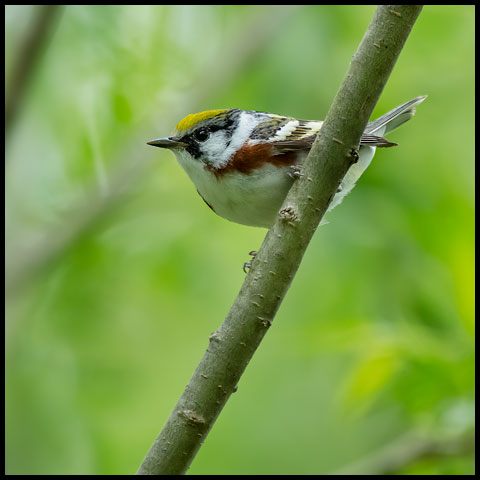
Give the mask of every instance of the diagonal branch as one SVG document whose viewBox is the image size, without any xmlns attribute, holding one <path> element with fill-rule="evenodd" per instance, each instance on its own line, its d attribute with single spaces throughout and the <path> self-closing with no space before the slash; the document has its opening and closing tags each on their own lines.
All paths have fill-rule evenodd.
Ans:
<svg viewBox="0 0 480 480">
<path fill-rule="evenodd" d="M 13 66 L 12 71 L 7 86 L 7 92 L 5 100 L 5 133 L 9 133 L 23 102 L 27 88 L 32 79 L 32 75 L 42 53 L 47 45 L 49 39 L 55 26 L 55 23 L 63 7 L 60 5 L 36 5 L 35 17 L 32 22 L 31 28 L 23 42 L 17 61 Z"/>
<path fill-rule="evenodd" d="M 341 180 L 355 158 L 353 152 L 357 147 L 368 120 L 420 11 L 422 6 L 405 5 L 401 6 L 379 6 L 352 60 L 345 78 L 331 106 L 321 130 L 304 165 L 303 177 L 293 185 L 273 226 L 268 232 L 236 299 L 222 325 L 211 335 L 207 350 L 162 431 L 155 441 L 138 470 L 137 474 L 180 474 L 185 473 L 220 412 L 230 396 L 236 389 L 236 385 L 271 323 L 288 289 L 310 240 L 326 210 Z"/>
</svg>

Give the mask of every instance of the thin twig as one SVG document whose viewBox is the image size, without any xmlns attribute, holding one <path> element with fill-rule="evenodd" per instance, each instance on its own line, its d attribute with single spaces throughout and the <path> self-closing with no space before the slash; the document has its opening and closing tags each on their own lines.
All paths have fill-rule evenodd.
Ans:
<svg viewBox="0 0 480 480">
<path fill-rule="evenodd" d="M 10 76 L 7 86 L 5 101 L 5 132 L 7 137 L 13 124 L 23 103 L 28 86 L 31 81 L 35 68 L 38 64 L 39 58 L 46 47 L 56 22 L 59 17 L 62 7 L 61 5 L 37 5 L 35 14 L 31 27 L 28 32 L 21 47 L 16 61 L 12 67 Z"/>
<path fill-rule="evenodd" d="M 394 473 L 428 456 L 442 457 L 446 456 L 472 454 L 475 450 L 475 440 L 474 433 L 470 431 L 451 436 L 442 433 L 442 438 L 437 438 L 427 433 L 420 431 L 412 431 L 403 435 L 394 442 L 351 464 L 341 468 L 330 474 L 335 475 L 382 475 Z"/>
<path fill-rule="evenodd" d="M 210 336 L 208 348 L 164 427 L 140 466 L 138 474 L 181 474 L 185 473 L 226 402 L 234 391 L 241 376 L 272 322 L 297 270 L 308 244 L 342 179 L 355 157 L 353 150 L 358 147 L 360 137 L 417 17 L 422 6 L 378 6 L 370 25 L 351 63 L 345 78 L 334 100 L 319 134 L 304 165 L 302 177 L 294 183 L 273 226 L 268 232 L 236 299 L 222 325 Z"/>
</svg>

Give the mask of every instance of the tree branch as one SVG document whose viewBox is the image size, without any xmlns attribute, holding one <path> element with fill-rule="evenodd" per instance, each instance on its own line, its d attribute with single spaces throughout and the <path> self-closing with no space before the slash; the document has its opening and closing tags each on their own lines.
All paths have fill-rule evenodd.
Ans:
<svg viewBox="0 0 480 480">
<path fill-rule="evenodd" d="M 8 87 L 5 106 L 5 130 L 7 136 L 13 124 L 22 105 L 29 82 L 30 83 L 33 72 L 38 63 L 39 58 L 44 50 L 50 37 L 56 21 L 63 7 L 60 5 L 39 5 L 34 7 L 36 11 L 31 27 L 22 45 L 17 61 L 13 66 L 7 87 Z"/>
<path fill-rule="evenodd" d="M 436 435 L 419 430 L 413 430 L 403 435 L 393 442 L 358 460 L 331 473 L 333 475 L 343 475 L 347 476 L 360 475 L 388 475 L 405 468 L 424 458 L 455 456 L 466 455 L 473 455 L 475 451 L 475 436 L 472 428 L 457 434 L 449 435 L 444 432 Z"/>
<path fill-rule="evenodd" d="M 180 474 L 185 473 L 228 398 L 236 389 L 237 383 L 270 325 L 293 279 L 307 246 L 347 170 L 355 159 L 354 149 L 358 148 L 360 137 L 417 17 L 422 6 L 379 6 L 367 31 L 351 62 L 349 69 L 328 113 L 322 128 L 303 167 L 303 177 L 295 182 L 284 203 L 276 222 L 268 232 L 236 299 L 222 325 L 211 335 L 207 350 L 162 431 L 155 441 L 138 470 L 137 474 Z"/>
</svg>

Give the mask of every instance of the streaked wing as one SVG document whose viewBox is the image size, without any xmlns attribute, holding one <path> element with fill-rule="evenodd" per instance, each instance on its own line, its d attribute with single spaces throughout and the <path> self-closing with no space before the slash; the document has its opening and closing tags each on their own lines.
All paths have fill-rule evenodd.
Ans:
<svg viewBox="0 0 480 480">
<path fill-rule="evenodd" d="M 279 140 L 275 141 L 274 148 L 275 154 L 278 155 L 294 151 L 309 150 L 312 146 L 317 134 L 321 127 L 322 122 L 303 122 L 304 124 L 297 127 L 283 140 Z M 360 140 L 360 145 L 384 148 L 398 145 L 383 137 L 370 134 L 364 133 Z M 308 123 L 313 124 L 317 124 L 309 126 Z"/>
<path fill-rule="evenodd" d="M 323 123 L 322 121 L 306 120 L 298 120 L 294 118 L 271 114 L 268 120 L 258 125 L 253 131 L 250 138 L 259 142 L 270 140 L 274 146 L 274 155 L 279 155 L 302 150 L 308 151 L 311 147 Z M 390 147 L 398 145 L 383 137 L 368 133 L 371 130 L 367 129 L 360 139 L 360 145 L 376 147 Z"/>
<path fill-rule="evenodd" d="M 294 118 L 277 115 L 269 114 L 268 120 L 262 122 L 256 126 L 250 135 L 250 140 L 265 141 L 271 138 L 275 137 L 276 133 L 289 123 L 296 120 Z"/>
<path fill-rule="evenodd" d="M 292 119 L 276 132 L 276 134 L 273 138 L 275 155 L 280 155 L 289 152 L 310 149 L 323 123 L 320 121 L 298 120 L 292 118 Z"/>
<path fill-rule="evenodd" d="M 382 148 L 397 146 L 398 144 L 391 142 L 387 139 L 383 137 L 370 134 L 364 133 L 360 140 L 360 145 L 371 146 Z"/>
</svg>

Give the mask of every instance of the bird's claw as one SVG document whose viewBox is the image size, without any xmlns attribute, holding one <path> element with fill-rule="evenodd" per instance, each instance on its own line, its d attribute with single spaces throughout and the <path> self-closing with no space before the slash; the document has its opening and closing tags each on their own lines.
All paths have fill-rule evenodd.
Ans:
<svg viewBox="0 0 480 480">
<path fill-rule="evenodd" d="M 253 257 L 247 262 L 246 261 L 243 265 L 243 270 L 245 274 L 248 273 L 246 268 L 250 269 L 252 265 L 252 263 L 257 253 L 256 251 L 251 251 L 250 250 L 249 255 Z"/>
<path fill-rule="evenodd" d="M 359 159 L 359 153 L 357 149 L 353 148 L 352 148 L 350 152 L 351 162 L 353 164 L 357 163 Z"/>
<path fill-rule="evenodd" d="M 287 173 L 287 175 L 291 178 L 295 180 L 298 179 L 303 176 L 300 165 L 293 165 L 289 167 L 290 169 Z"/>
</svg>

